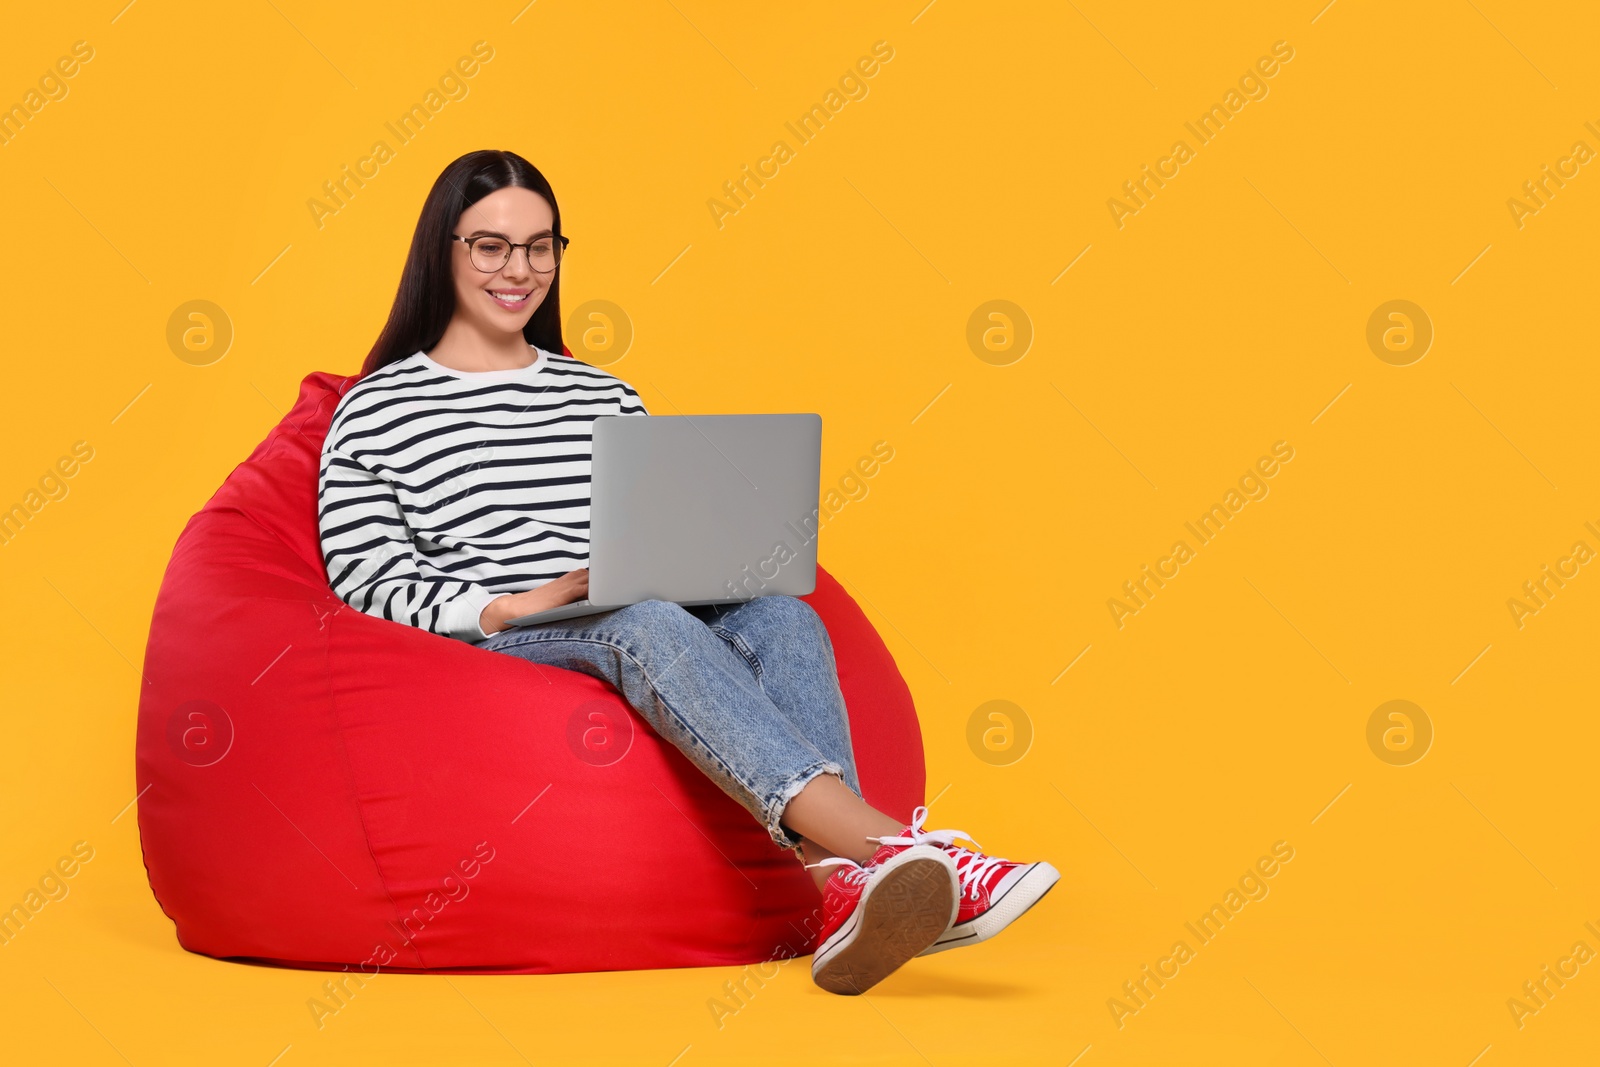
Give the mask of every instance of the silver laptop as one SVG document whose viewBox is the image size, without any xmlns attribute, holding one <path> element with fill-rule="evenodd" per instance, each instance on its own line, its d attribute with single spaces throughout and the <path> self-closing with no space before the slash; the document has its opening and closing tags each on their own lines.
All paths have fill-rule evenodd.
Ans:
<svg viewBox="0 0 1600 1067">
<path fill-rule="evenodd" d="M 588 599 L 510 620 L 509 625 L 524 626 L 603 612 L 653 598 L 687 606 L 738 603 L 766 594 L 806 595 L 815 589 L 820 475 L 821 416 L 813 413 L 668 416 L 600 416 L 593 423 Z"/>
</svg>

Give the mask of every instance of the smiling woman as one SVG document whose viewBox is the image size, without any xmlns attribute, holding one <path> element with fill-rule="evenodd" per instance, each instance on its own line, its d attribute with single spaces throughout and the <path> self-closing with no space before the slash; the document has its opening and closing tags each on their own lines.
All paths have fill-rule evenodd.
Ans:
<svg viewBox="0 0 1600 1067">
<path fill-rule="evenodd" d="M 916 956 L 974 944 L 999 933 L 1043 896 L 1059 877 L 1049 863 L 1015 863 L 955 844 L 963 832 L 924 829 L 925 807 L 905 822 L 865 801 L 832 638 L 817 610 L 799 598 L 775 593 L 712 603 L 650 599 L 603 611 L 587 603 L 593 427 L 596 417 L 648 415 L 632 386 L 563 352 L 559 316 L 559 268 L 567 242 L 554 192 L 539 170 L 511 152 L 483 151 L 462 156 L 440 175 L 422 211 L 393 310 L 363 372 L 334 409 L 321 457 L 317 515 L 324 561 L 333 591 L 356 610 L 541 666 L 586 674 L 617 691 L 650 727 L 753 818 L 778 847 L 800 851 L 823 901 L 812 978 L 831 993 L 860 994 Z M 514 627 L 511 620 L 575 603 L 580 609 L 567 618 Z M 830 513 L 846 499 L 830 491 Z"/>
<path fill-rule="evenodd" d="M 420 217 L 389 319 L 362 367 L 363 378 L 422 349 L 438 364 L 467 372 L 523 368 L 533 363 L 531 349 L 560 354 L 562 347 L 559 299 L 561 254 L 569 242 L 562 232 L 559 204 L 547 179 L 539 170 L 512 152 L 473 152 L 453 162 L 438 179 Z"/>
</svg>

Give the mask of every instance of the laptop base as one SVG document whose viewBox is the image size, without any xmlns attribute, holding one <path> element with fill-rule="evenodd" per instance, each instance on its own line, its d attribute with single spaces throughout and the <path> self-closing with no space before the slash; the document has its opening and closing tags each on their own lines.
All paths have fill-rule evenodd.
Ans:
<svg viewBox="0 0 1600 1067">
<path fill-rule="evenodd" d="M 586 599 L 510 620 L 506 625 L 517 627 L 534 625 L 571 618 L 599 614 L 620 609 L 630 604 L 596 605 Z M 743 598 L 723 598 L 706 600 L 676 601 L 680 606 L 687 607 L 743 603 L 756 597 Z"/>
</svg>

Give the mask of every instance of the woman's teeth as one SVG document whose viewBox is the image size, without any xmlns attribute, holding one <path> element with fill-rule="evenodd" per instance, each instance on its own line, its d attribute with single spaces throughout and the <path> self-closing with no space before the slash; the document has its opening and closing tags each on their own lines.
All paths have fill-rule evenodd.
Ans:
<svg viewBox="0 0 1600 1067">
<path fill-rule="evenodd" d="M 526 293 L 516 294 L 490 291 L 492 296 L 499 301 L 505 303 L 515 305 L 525 301 L 530 294 Z"/>
</svg>

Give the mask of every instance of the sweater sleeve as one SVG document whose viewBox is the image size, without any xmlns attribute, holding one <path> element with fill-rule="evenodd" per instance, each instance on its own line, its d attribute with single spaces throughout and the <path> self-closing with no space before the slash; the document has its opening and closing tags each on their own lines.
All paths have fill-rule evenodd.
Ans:
<svg viewBox="0 0 1600 1067">
<path fill-rule="evenodd" d="M 422 576 L 409 532 L 393 485 L 335 447 L 323 451 L 319 475 L 318 518 L 322 551 L 331 586 L 341 600 L 365 613 L 473 643 L 487 639 L 478 622 L 484 606 L 501 595 L 469 581 Z"/>
</svg>

